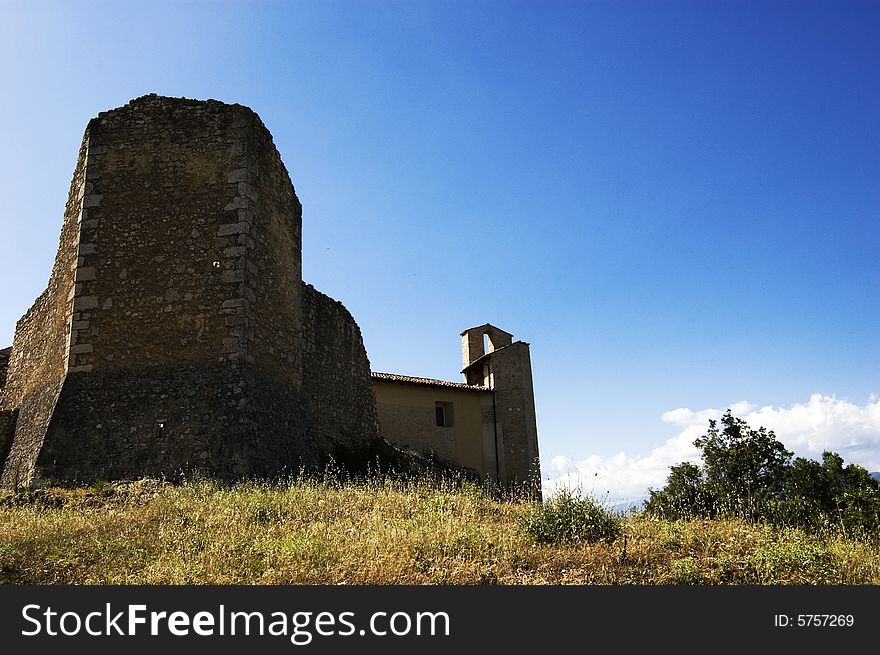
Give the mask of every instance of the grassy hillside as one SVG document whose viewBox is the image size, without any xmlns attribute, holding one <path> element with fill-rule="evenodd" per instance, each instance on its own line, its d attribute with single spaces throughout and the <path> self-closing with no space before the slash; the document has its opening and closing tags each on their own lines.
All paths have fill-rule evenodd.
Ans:
<svg viewBox="0 0 880 655">
<path fill-rule="evenodd" d="M 538 544 L 522 526 L 535 507 L 527 503 L 495 502 L 472 486 L 459 490 L 389 482 L 346 486 L 304 481 L 279 486 L 251 485 L 225 486 L 204 480 L 177 486 L 148 481 L 77 489 L 49 489 L 30 494 L 0 493 L 0 582 L 16 584 L 185 584 L 288 584 L 880 584 L 880 549 L 875 545 L 831 535 L 819 539 L 794 529 L 775 529 L 732 521 L 659 521 L 637 514 L 623 519 L 621 536 L 609 543 Z"/>
</svg>

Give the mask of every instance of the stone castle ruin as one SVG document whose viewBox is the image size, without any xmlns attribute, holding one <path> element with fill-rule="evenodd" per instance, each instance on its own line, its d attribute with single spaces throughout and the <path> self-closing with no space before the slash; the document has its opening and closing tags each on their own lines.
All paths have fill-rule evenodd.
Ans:
<svg viewBox="0 0 880 655">
<path fill-rule="evenodd" d="M 481 396 L 474 435 L 441 423 L 436 404 L 426 413 L 420 399 L 398 397 L 377 406 L 377 387 L 389 381 L 372 373 L 358 326 L 344 306 L 301 281 L 301 205 L 267 128 L 253 111 L 241 105 L 147 95 L 92 119 L 84 132 L 65 210 L 59 246 L 47 288 L 18 322 L 12 347 L 0 352 L 0 485 L 11 486 L 171 475 L 195 470 L 227 479 L 261 478 L 321 468 L 329 462 L 366 463 L 387 434 L 408 446 L 404 425 L 437 427 L 442 444 L 433 449 L 426 431 L 417 447 L 505 484 L 537 482 L 537 443 L 527 343 L 505 344 L 519 355 L 503 370 L 527 368 L 527 378 L 508 375 L 519 392 L 510 395 L 512 422 L 487 409 L 495 394 L 492 377 L 481 377 L 491 356 L 475 346 L 465 357 L 467 383 L 457 386 Z M 393 375 L 421 392 L 437 381 Z M 380 409 L 394 408 L 381 425 Z M 461 458 L 479 451 L 489 459 Z"/>
</svg>

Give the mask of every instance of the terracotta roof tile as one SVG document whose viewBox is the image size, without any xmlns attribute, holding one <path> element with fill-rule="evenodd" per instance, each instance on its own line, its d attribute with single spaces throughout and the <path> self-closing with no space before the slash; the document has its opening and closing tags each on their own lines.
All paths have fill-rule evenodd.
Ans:
<svg viewBox="0 0 880 655">
<path fill-rule="evenodd" d="M 376 372 L 372 372 L 371 376 L 374 381 L 378 381 L 402 384 L 410 384 L 423 386 L 449 388 L 457 390 L 483 392 L 490 391 L 485 387 L 435 379 L 417 377 L 386 373 Z"/>
</svg>

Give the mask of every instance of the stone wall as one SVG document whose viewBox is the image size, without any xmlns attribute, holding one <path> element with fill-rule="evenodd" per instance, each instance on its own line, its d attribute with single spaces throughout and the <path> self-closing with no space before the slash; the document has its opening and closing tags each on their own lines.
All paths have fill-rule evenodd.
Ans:
<svg viewBox="0 0 880 655">
<path fill-rule="evenodd" d="M 2 465 L 6 460 L 10 448 L 11 448 L 16 426 L 18 413 L 18 409 L 13 410 L 0 410 L 0 475 L 2 475 Z"/>
<path fill-rule="evenodd" d="M 80 147 L 65 209 L 58 250 L 46 289 L 17 323 L 6 381 L 0 399 L 0 409 L 10 409 L 20 406 L 28 395 L 39 391 L 60 380 L 66 372 L 72 299 L 74 291 L 74 276 L 78 258 L 78 237 L 83 217 L 83 198 L 85 191 L 85 175 L 89 138 L 88 128 Z"/>
<path fill-rule="evenodd" d="M 245 328 L 242 337 L 251 339 L 247 352 L 259 368 L 279 384 L 291 385 L 298 390 L 301 384 L 302 336 L 301 206 L 287 172 L 267 130 L 259 123 L 250 126 L 241 137 L 247 154 L 240 163 L 238 189 L 238 212 L 242 220 L 254 216 L 259 217 L 252 230 L 237 239 L 249 247 L 242 277 L 235 275 L 241 268 L 242 258 L 235 272 L 228 273 L 233 283 L 240 284 L 240 298 L 253 312 L 253 320 Z M 230 248 L 227 252 L 241 252 L 241 246 Z M 238 336 L 241 331 L 236 325 L 233 335 Z"/>
<path fill-rule="evenodd" d="M 7 446 L 8 453 L 0 481 L 3 486 L 17 487 L 21 485 L 38 483 L 44 479 L 38 467 L 38 459 L 42 452 L 45 444 L 45 437 L 52 419 L 63 384 L 63 380 L 59 380 L 34 393 L 28 395 L 20 407 L 15 423 L 13 439 Z"/>
<path fill-rule="evenodd" d="M 2 466 L 11 443 L 17 417 L 17 410 L 8 410 L 0 409 L 0 474 L 2 474 Z M 8 369 L 8 363 L 11 352 L 11 348 L 0 350 L 0 399 L 2 399 L 3 389 L 5 385 Z"/>
<path fill-rule="evenodd" d="M 71 320 L 74 305 L 76 269 L 80 260 L 79 235 L 84 223 L 88 226 L 88 218 L 84 200 L 87 186 L 85 181 L 89 144 L 89 131 L 87 127 L 80 147 L 64 213 L 59 245 L 46 289 L 17 323 L 5 384 L 0 392 L 0 411 L 11 417 L 17 412 L 17 420 L 6 419 L 7 428 L 11 430 L 2 449 L 4 453 L 0 470 L 0 484 L 11 485 L 28 482 L 35 472 L 36 461 L 68 366 Z"/>
<path fill-rule="evenodd" d="M 356 468 L 362 457 L 369 454 L 371 446 L 379 433 L 377 411 L 370 374 L 370 367 L 358 325 L 342 304 L 316 290 L 311 285 L 303 284 L 304 350 L 302 391 L 311 436 L 318 441 L 323 452 L 331 453 L 336 460 Z"/>
<path fill-rule="evenodd" d="M 526 485 L 528 490 L 538 494 L 540 487 L 540 477 L 535 406 L 529 348 L 527 343 L 519 341 L 491 353 L 491 365 L 495 394 L 495 412 L 501 448 L 499 454 L 502 482 L 512 485 Z"/>
<path fill-rule="evenodd" d="M 265 407 L 284 400 L 273 390 L 260 389 L 260 375 L 248 362 L 226 361 L 213 364 L 151 367 L 99 374 L 80 372 L 67 375 L 35 468 L 40 477 L 66 482 L 81 482 L 147 476 L 176 478 L 196 471 L 228 479 L 264 477 L 299 469 L 302 461 L 317 462 L 316 454 L 302 444 L 302 430 L 297 422 L 286 425 Z M 285 402 L 285 412 L 295 416 L 299 406 Z M 268 416 L 277 420 L 266 430 Z"/>
<path fill-rule="evenodd" d="M 11 347 L 0 350 L 0 398 L 2 398 L 3 390 L 5 386 L 8 370 L 8 365 L 11 352 Z"/>
</svg>

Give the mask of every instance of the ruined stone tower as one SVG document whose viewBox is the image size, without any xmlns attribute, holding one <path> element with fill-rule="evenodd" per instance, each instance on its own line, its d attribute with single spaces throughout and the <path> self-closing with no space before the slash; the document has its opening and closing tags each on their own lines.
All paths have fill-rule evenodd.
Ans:
<svg viewBox="0 0 880 655">
<path fill-rule="evenodd" d="M 3 485 L 29 484 L 39 480 L 82 481 L 199 471 L 230 478 L 271 475 L 319 466 L 329 458 L 356 459 L 379 435 L 368 361 L 357 325 L 342 305 L 301 282 L 301 206 L 269 132 L 255 113 L 244 106 L 148 95 L 90 120 L 82 141 L 65 210 L 59 247 L 47 288 L 18 323 L 0 391 L 0 459 Z"/>
</svg>

